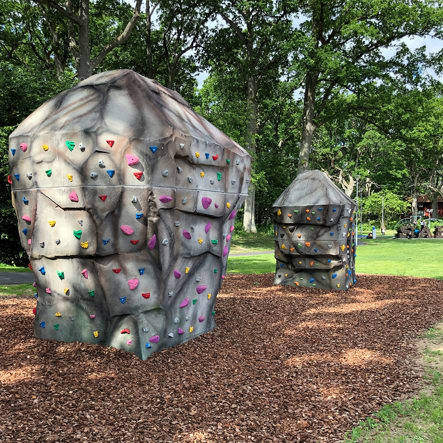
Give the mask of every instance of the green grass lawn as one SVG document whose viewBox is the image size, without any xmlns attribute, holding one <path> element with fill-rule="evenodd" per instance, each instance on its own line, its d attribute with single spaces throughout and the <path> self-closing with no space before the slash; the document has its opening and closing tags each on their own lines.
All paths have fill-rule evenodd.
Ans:
<svg viewBox="0 0 443 443">
<path fill-rule="evenodd" d="M 356 272 L 370 274 L 427 277 L 443 280 L 443 239 L 416 239 L 410 240 L 404 239 L 378 238 L 374 240 L 368 239 L 360 239 L 361 243 L 357 249 L 356 266 Z M 230 256 L 228 263 L 228 273 L 242 273 L 251 274 L 275 272 L 275 260 L 273 254 L 249 256 Z M 255 245 L 252 239 L 248 240 L 254 247 L 248 250 L 246 240 L 241 240 L 245 253 L 273 249 L 273 238 L 269 235 L 267 241 L 262 237 Z M 237 241 L 235 238 L 232 250 L 236 250 Z"/>
<path fill-rule="evenodd" d="M 0 272 L 33 272 L 27 267 L 19 267 L 11 265 L 0 263 Z"/>
</svg>

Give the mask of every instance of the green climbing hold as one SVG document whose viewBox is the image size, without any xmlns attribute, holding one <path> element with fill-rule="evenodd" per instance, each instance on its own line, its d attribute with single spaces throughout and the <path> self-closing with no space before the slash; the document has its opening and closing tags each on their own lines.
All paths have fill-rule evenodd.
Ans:
<svg viewBox="0 0 443 443">
<path fill-rule="evenodd" d="M 193 299 L 192 302 L 194 304 L 196 304 L 197 300 L 198 299 Z"/>
<path fill-rule="evenodd" d="M 50 169 L 46 170 L 45 171 L 46 174 L 49 178 L 52 174 L 52 170 Z"/>
<path fill-rule="evenodd" d="M 215 245 L 216 245 L 218 244 L 218 240 L 214 239 L 215 240 L 211 240 L 211 243 Z"/>
<path fill-rule="evenodd" d="M 218 181 L 221 181 L 222 177 L 222 173 L 218 172 L 217 173 L 217 177 Z"/>
<path fill-rule="evenodd" d="M 64 278 L 64 272 L 62 271 L 57 271 L 57 274 L 62 281 Z"/>
<path fill-rule="evenodd" d="M 54 328 L 55 330 L 59 330 L 59 326 L 60 326 L 57 322 L 55 325 L 54 323 Z"/>
<path fill-rule="evenodd" d="M 95 293 L 94 290 L 89 290 L 88 293 L 91 297 L 94 297 Z"/>
<path fill-rule="evenodd" d="M 226 162 L 229 166 L 230 162 L 230 159 L 226 159 Z"/>
<path fill-rule="evenodd" d="M 77 239 L 80 239 L 82 234 L 82 231 L 80 230 L 75 230 L 74 229 L 73 234 Z"/>
<path fill-rule="evenodd" d="M 216 310 L 212 311 L 212 315 L 215 315 L 215 311 Z"/>
<path fill-rule="evenodd" d="M 65 143 L 68 149 L 72 152 L 75 146 L 75 143 L 72 141 L 66 141 Z"/>
<path fill-rule="evenodd" d="M 298 209 L 294 209 L 294 213 L 298 213 L 300 211 Z"/>
<path fill-rule="evenodd" d="M 215 275 L 218 271 L 215 267 L 214 269 L 214 273 Z"/>
</svg>

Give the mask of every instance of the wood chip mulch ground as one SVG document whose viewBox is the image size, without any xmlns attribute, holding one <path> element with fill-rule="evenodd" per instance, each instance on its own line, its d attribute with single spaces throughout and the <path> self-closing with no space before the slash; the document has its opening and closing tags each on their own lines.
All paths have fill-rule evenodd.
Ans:
<svg viewBox="0 0 443 443">
<path fill-rule="evenodd" d="M 78 343 L 71 344 L 45 341 L 33 337 L 32 330 L 34 299 L 0 298 L 0 438 L 1 442 L 60 441 L 117 442 L 260 441 L 339 441 L 349 429 L 383 405 L 415 392 L 421 378 L 415 342 L 419 335 L 443 318 L 443 281 L 427 279 L 360 275 L 357 286 L 346 293 L 272 286 L 273 275 L 228 275 L 217 299 L 217 329 L 183 345 L 162 351 L 145 361 L 123 351 Z"/>
</svg>

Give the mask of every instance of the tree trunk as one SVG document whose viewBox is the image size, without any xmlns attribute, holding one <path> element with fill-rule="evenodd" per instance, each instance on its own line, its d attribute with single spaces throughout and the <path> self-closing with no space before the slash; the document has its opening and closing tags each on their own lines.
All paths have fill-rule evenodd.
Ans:
<svg viewBox="0 0 443 443">
<path fill-rule="evenodd" d="M 247 148 L 254 162 L 256 151 L 257 118 L 257 80 L 253 77 L 249 77 L 247 84 L 247 98 L 248 114 L 247 137 Z M 249 189 L 248 195 L 245 202 L 244 209 L 243 227 L 246 232 L 255 233 L 257 232 L 255 221 L 255 189 L 253 183 L 251 182 Z"/>
<path fill-rule="evenodd" d="M 317 82 L 317 75 L 315 74 L 307 73 L 305 81 L 304 104 L 302 126 L 302 138 L 300 148 L 298 167 L 297 176 L 309 169 L 309 162 L 310 152 L 312 148 L 312 142 L 316 127 L 314 120 L 315 110 L 315 94 Z"/>
<path fill-rule="evenodd" d="M 152 44 L 152 15 L 150 7 L 150 1 L 146 0 L 146 22 L 147 28 L 145 38 L 146 50 L 147 72 L 147 77 L 153 79 L 154 77 L 153 63 Z"/>
<path fill-rule="evenodd" d="M 80 81 L 81 80 L 85 79 L 92 75 L 90 54 L 89 31 L 89 0 L 81 0 L 80 5 L 79 13 L 80 23 L 78 28 L 79 44 L 78 76 Z"/>
<path fill-rule="evenodd" d="M 440 195 L 439 193 L 435 192 L 433 192 L 431 197 L 432 201 L 432 218 L 438 218 L 438 199 Z"/>
</svg>

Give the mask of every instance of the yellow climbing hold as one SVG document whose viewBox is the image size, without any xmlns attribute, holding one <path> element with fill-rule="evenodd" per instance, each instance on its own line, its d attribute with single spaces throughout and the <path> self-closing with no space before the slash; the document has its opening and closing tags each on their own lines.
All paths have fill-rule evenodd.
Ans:
<svg viewBox="0 0 443 443">
<path fill-rule="evenodd" d="M 93 334 L 95 338 L 97 338 L 99 334 L 99 332 L 98 331 L 94 331 Z"/>
<path fill-rule="evenodd" d="M 61 317 L 62 316 L 60 312 L 56 312 L 55 315 L 57 317 Z"/>
<path fill-rule="evenodd" d="M 343 252 L 345 249 L 345 245 L 343 245 L 341 246 L 340 247 Z"/>
<path fill-rule="evenodd" d="M 56 221 L 54 220 L 49 220 L 48 222 L 51 227 L 54 227 L 56 223 Z"/>
<path fill-rule="evenodd" d="M 73 175 L 71 174 L 66 174 L 66 176 L 68 179 L 68 180 L 72 182 L 73 178 Z"/>
<path fill-rule="evenodd" d="M 200 171 L 200 176 L 203 178 L 205 174 L 203 171 L 201 173 Z"/>
<path fill-rule="evenodd" d="M 286 272 L 285 277 L 288 277 L 288 274 Z"/>
<path fill-rule="evenodd" d="M 194 329 L 194 328 L 192 325 L 189 329 L 189 332 L 192 333 Z"/>
<path fill-rule="evenodd" d="M 207 296 L 208 300 L 211 298 L 212 294 L 210 293 L 209 292 Z"/>
<path fill-rule="evenodd" d="M 203 243 L 203 239 L 199 238 L 198 240 L 199 244 L 202 244 Z"/>
<path fill-rule="evenodd" d="M 185 268 L 185 273 L 187 274 L 189 272 L 190 268 L 188 267 Z"/>
<path fill-rule="evenodd" d="M 48 151 L 49 147 L 48 145 L 44 144 L 43 146 L 42 144 L 42 148 L 44 151 Z"/>
<path fill-rule="evenodd" d="M 231 205 L 228 201 L 226 204 L 227 208 L 230 208 L 231 206 Z"/>
<path fill-rule="evenodd" d="M 64 291 L 65 294 L 67 295 L 69 291 L 69 288 L 65 288 Z"/>
<path fill-rule="evenodd" d="M 281 209 L 278 209 L 277 214 L 277 216 L 280 216 L 282 212 L 281 213 Z"/>
<path fill-rule="evenodd" d="M 337 288 L 340 288 L 340 284 L 337 284 Z"/>
<path fill-rule="evenodd" d="M 281 248 L 282 249 L 287 249 L 284 243 L 283 245 L 282 243 Z"/>
<path fill-rule="evenodd" d="M 80 244 L 82 248 L 87 249 L 89 245 L 88 241 L 84 242 L 81 242 Z"/>
<path fill-rule="evenodd" d="M 198 159 L 200 157 L 200 153 L 199 152 L 195 152 L 195 155 Z"/>
</svg>

